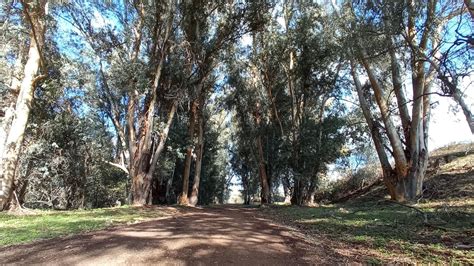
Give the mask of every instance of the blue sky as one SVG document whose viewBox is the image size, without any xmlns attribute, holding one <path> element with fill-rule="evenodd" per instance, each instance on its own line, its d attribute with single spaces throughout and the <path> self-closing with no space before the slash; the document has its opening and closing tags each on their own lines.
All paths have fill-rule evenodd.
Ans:
<svg viewBox="0 0 474 266">
<path fill-rule="evenodd" d="M 456 142 L 474 141 L 474 135 L 472 135 L 461 110 L 456 110 L 457 104 L 451 98 L 434 95 L 432 98 L 433 103 L 436 103 L 432 113 L 429 143 L 429 149 L 432 150 L 451 143 Z M 94 27 L 99 28 L 114 25 L 114 19 L 109 16 L 105 16 L 96 10 L 92 15 L 91 23 Z M 62 43 L 58 42 L 62 51 L 69 57 L 73 59 L 78 59 L 85 60 L 82 56 L 83 50 L 78 50 L 68 45 L 69 41 Z M 68 33 L 75 32 L 79 34 L 78 30 L 73 28 L 70 24 L 63 19 L 58 19 L 59 23 L 59 28 L 65 33 L 58 38 L 64 38 Z M 470 89 L 465 89 L 465 100 L 474 110 L 474 90 Z M 468 77 L 463 80 L 461 87 L 468 88 L 473 80 L 474 77 Z M 251 36 L 245 35 L 240 42 L 245 46 L 251 44 Z M 241 190 L 240 186 L 232 186 L 230 190 L 235 191 Z M 90 49 L 87 44 L 83 44 L 83 49 Z M 281 18 L 276 21 L 282 24 L 283 20 Z M 366 79 L 364 76 L 361 76 L 362 81 Z M 111 123 L 110 125 L 111 131 L 113 131 Z M 233 180 L 233 183 L 237 183 L 237 180 Z M 83 110 L 89 110 L 88 107 Z M 407 76 L 406 80 L 410 80 Z"/>
</svg>

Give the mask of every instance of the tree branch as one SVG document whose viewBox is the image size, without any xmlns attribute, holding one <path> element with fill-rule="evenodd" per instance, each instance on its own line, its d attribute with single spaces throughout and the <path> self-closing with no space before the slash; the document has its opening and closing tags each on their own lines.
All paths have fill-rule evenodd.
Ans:
<svg viewBox="0 0 474 266">
<path fill-rule="evenodd" d="M 118 168 L 124 172 L 128 175 L 129 173 L 128 169 L 122 164 L 119 164 L 108 161 L 104 161 L 108 164 L 117 168 Z"/>
</svg>

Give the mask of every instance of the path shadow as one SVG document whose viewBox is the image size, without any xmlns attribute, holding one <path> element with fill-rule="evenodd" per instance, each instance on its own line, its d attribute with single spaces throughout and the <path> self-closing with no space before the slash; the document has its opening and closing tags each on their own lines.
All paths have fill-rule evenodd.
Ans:
<svg viewBox="0 0 474 266">
<path fill-rule="evenodd" d="M 223 208 L 193 208 L 181 209 L 181 214 L 143 223 L 63 238 L 52 239 L 24 245 L 0 248 L 0 263 L 15 263 L 28 264 L 32 263 L 63 264 L 104 264 L 141 263 L 191 265 L 225 264 L 254 265 L 290 265 L 313 264 L 328 264 L 354 261 L 354 260 L 321 245 L 311 245 L 296 235 L 287 228 L 274 224 L 270 221 L 260 217 L 255 209 L 231 206 Z"/>
</svg>

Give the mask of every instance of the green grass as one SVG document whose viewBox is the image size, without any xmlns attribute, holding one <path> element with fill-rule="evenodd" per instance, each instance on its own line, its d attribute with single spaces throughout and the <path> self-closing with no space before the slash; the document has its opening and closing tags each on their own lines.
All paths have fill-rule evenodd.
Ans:
<svg viewBox="0 0 474 266">
<path fill-rule="evenodd" d="M 275 206 L 262 211 L 285 223 L 296 226 L 317 237 L 323 236 L 335 243 L 347 243 L 348 247 L 354 247 L 363 250 L 369 250 L 378 256 L 365 255 L 366 263 L 375 264 L 378 260 L 397 261 L 397 258 L 403 257 L 412 262 L 437 263 L 443 262 L 456 263 L 474 263 L 474 252 L 454 248 L 459 244 L 468 245 L 474 244 L 473 239 L 474 211 L 472 207 L 473 201 L 458 202 L 452 206 L 431 204 L 427 203 L 416 206 L 428 215 L 428 222 L 436 227 L 424 225 L 422 216 L 413 209 L 387 202 L 382 202 L 344 204 L 312 207 Z"/>
<path fill-rule="evenodd" d="M 163 216 L 163 212 L 153 208 L 142 208 L 127 206 L 116 208 L 108 208 L 88 210 L 64 211 L 39 211 L 32 215 L 17 215 L 5 213 L 0 213 L 0 246 L 4 246 L 31 242 L 37 240 L 69 235 L 101 229 L 116 225 L 133 223 Z"/>
</svg>

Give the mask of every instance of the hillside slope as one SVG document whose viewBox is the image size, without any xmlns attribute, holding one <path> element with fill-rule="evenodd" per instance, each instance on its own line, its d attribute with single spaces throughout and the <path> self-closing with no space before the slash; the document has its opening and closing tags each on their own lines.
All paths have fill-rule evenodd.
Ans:
<svg viewBox="0 0 474 266">
<path fill-rule="evenodd" d="M 439 200 L 474 199 L 474 143 L 459 143 L 440 148 L 430 153 L 429 165 L 426 174 L 424 185 L 423 193 L 417 202 L 423 202 Z M 388 193 L 381 181 L 371 186 L 361 189 L 359 194 L 357 191 L 349 192 L 334 202 L 359 201 L 369 201 L 388 198 Z"/>
<path fill-rule="evenodd" d="M 470 265 L 474 263 L 474 144 L 457 144 L 434 151 L 431 158 L 423 193 L 416 203 L 402 204 L 391 201 L 383 184 L 379 181 L 365 188 L 359 193 L 353 191 L 346 194 L 344 200 L 331 204 L 324 204 L 314 207 L 274 206 L 264 210 L 266 214 L 281 222 L 305 232 L 309 238 L 314 239 L 314 243 L 339 252 L 340 256 L 355 258 L 361 263 L 378 264 L 418 263 L 465 264 Z"/>
</svg>

